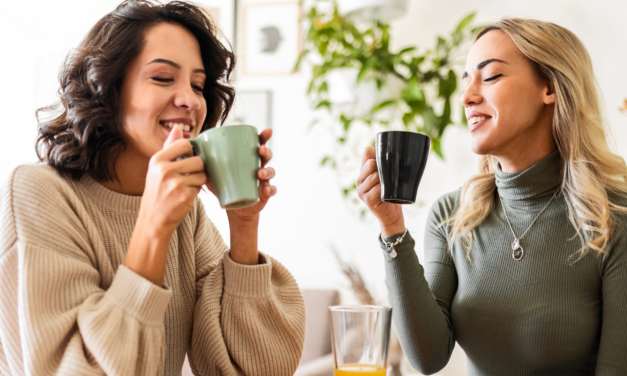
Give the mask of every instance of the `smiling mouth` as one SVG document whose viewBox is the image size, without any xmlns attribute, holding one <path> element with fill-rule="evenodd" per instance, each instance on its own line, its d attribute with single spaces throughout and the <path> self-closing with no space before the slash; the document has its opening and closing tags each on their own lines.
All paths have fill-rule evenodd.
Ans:
<svg viewBox="0 0 627 376">
<path fill-rule="evenodd" d="M 173 129 L 171 128 L 177 127 L 184 131 L 188 132 L 192 130 L 193 128 L 193 126 L 191 126 L 179 123 L 169 122 L 160 122 L 161 125 L 168 128 Z"/>
<path fill-rule="evenodd" d="M 471 126 L 483 121 L 491 118 L 492 117 L 480 116 L 476 116 L 469 119 L 469 123 Z"/>
</svg>

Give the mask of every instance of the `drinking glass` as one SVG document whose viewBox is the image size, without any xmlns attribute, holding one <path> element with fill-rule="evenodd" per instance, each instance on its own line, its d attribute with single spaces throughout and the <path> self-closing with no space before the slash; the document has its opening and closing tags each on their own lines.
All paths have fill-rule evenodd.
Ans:
<svg viewBox="0 0 627 376">
<path fill-rule="evenodd" d="M 330 306 L 332 346 L 334 359 L 334 376 L 367 376 L 385 376 L 387 372 L 387 367 L 390 335 L 391 315 L 392 308 L 380 306 Z"/>
</svg>

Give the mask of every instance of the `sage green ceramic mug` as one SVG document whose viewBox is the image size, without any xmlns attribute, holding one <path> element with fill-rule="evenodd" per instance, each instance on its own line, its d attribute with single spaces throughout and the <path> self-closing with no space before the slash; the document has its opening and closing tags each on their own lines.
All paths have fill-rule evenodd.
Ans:
<svg viewBox="0 0 627 376">
<path fill-rule="evenodd" d="M 249 125 L 233 125 L 213 128 L 202 132 L 198 137 L 189 140 L 193 146 L 195 154 L 203 160 L 206 173 L 220 202 L 221 207 L 228 210 L 244 208 L 256 204 L 259 200 L 257 173 L 261 166 L 261 160 L 259 154 L 260 143 L 256 128 Z"/>
</svg>

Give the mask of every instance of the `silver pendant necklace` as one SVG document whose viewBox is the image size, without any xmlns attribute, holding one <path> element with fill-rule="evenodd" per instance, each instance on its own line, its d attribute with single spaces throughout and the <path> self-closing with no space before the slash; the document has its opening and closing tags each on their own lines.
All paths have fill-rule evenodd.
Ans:
<svg viewBox="0 0 627 376">
<path fill-rule="evenodd" d="M 525 232 L 519 237 L 517 237 L 512 227 L 507 215 L 502 199 L 500 195 L 499 196 L 507 222 L 514 237 L 514 240 L 511 245 L 512 249 L 512 256 L 514 260 L 519 261 L 523 258 L 524 254 L 524 250 L 520 243 L 522 239 L 532 226 L 535 222 L 546 209 L 555 197 L 559 191 L 558 189 L 547 204 L 532 222 Z"/>
</svg>

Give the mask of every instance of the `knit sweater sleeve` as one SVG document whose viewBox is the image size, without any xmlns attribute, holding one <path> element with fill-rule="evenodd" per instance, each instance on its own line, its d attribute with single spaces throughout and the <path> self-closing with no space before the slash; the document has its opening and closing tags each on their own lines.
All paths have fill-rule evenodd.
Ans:
<svg viewBox="0 0 627 376">
<path fill-rule="evenodd" d="M 304 301 L 294 278 L 280 263 L 267 255 L 260 253 L 261 264 L 252 266 L 239 264 L 231 259 L 227 248 L 214 225 L 209 221 L 201 204 L 198 216 L 199 225 L 196 235 L 197 285 L 197 300 L 195 308 L 191 346 L 188 354 L 192 371 L 198 375 L 222 375 L 273 376 L 292 375 L 298 366 L 304 343 L 305 315 Z M 220 251 L 217 258 L 216 250 Z"/>
<path fill-rule="evenodd" d="M 393 259 L 380 238 L 380 245 L 384 253 L 388 298 L 393 310 L 393 319 L 399 339 L 411 365 L 422 373 L 431 374 L 438 372 L 447 364 L 455 344 L 455 334 L 451 318 L 451 304 L 457 288 L 457 273 L 448 249 L 447 239 L 443 229 L 439 225 L 444 218 L 447 207 L 451 206 L 451 196 L 444 196 L 433 205 L 429 215 L 425 233 L 424 244 L 425 261 L 423 266 L 418 259 L 415 250 L 415 242 L 408 231 L 403 242 L 395 247 L 398 256 Z M 393 244 L 402 234 L 396 234 L 384 240 Z"/>
<path fill-rule="evenodd" d="M 100 286 L 100 276 L 94 264 L 98 262 L 90 241 L 93 229 L 86 220 L 87 216 L 71 188 L 51 170 L 18 169 L 14 173 L 4 191 L 2 209 L 3 232 L 0 253 L 0 312 L 0 339 L 11 374 L 106 375 L 160 375 L 163 371 L 165 346 L 163 322 L 166 308 L 171 297 L 171 291 L 154 285 L 123 266 L 119 267 L 111 285 L 106 291 Z"/>
<path fill-rule="evenodd" d="M 616 230 L 614 236 L 615 240 L 603 258 L 602 283 L 603 316 L 599 352 L 595 375 L 600 376 L 627 375 L 627 340 L 627 324 L 626 320 L 627 310 L 627 237 L 625 232 L 627 228 L 627 220 L 623 217 L 619 226 Z"/>
</svg>

